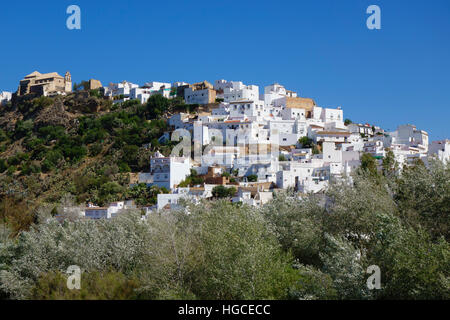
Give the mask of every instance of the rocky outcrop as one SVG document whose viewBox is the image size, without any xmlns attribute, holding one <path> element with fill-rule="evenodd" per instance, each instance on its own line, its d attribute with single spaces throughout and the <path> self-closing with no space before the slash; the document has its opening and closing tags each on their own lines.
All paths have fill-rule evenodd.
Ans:
<svg viewBox="0 0 450 320">
<path fill-rule="evenodd" d="M 54 104 L 39 111 L 34 121 L 36 126 L 39 127 L 47 126 L 51 125 L 56 126 L 62 126 L 68 128 L 73 127 L 76 122 L 75 116 L 65 111 L 65 107 L 61 99 L 56 99 Z"/>
<path fill-rule="evenodd" d="M 83 91 L 81 92 L 77 92 L 65 98 L 65 102 L 64 103 L 67 107 L 69 111 L 73 112 L 92 113 L 98 112 L 101 110 L 104 100 L 96 97 L 91 97 L 87 91 Z"/>
<path fill-rule="evenodd" d="M 3 130 L 8 131 L 14 131 L 16 124 L 17 121 L 23 119 L 23 115 L 19 112 L 15 111 L 12 111 L 8 112 L 4 112 L 0 117 L 0 128 L 3 128 Z"/>
</svg>

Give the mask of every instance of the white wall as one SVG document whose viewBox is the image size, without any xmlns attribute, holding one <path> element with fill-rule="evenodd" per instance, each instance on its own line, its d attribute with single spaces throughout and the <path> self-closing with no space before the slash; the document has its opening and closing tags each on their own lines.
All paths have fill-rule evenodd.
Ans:
<svg viewBox="0 0 450 320">
<path fill-rule="evenodd" d="M 160 187 L 164 187 L 170 190 L 176 185 L 177 185 L 187 177 L 190 173 L 190 157 L 161 157 L 157 158 L 150 158 L 150 168 L 153 181 L 152 184 L 156 185 Z"/>
<path fill-rule="evenodd" d="M 188 104 L 208 104 L 209 102 L 209 96 L 210 92 L 208 89 L 198 90 L 192 90 L 194 89 L 189 87 L 185 89 L 184 96 L 185 102 Z"/>
<path fill-rule="evenodd" d="M 259 100 L 259 87 L 255 85 L 251 85 L 247 86 L 243 85 L 242 82 L 233 83 L 232 87 L 225 87 L 224 90 L 223 97 L 225 102 L 231 102 L 235 101 L 244 100 L 252 101 Z"/>
<path fill-rule="evenodd" d="M 431 155 L 435 155 L 439 158 L 438 159 L 445 163 L 449 162 L 450 160 L 450 140 L 442 140 L 440 141 L 434 141 L 429 145 L 428 154 Z"/>
<path fill-rule="evenodd" d="M 322 111 L 321 118 L 323 122 L 339 122 L 343 121 L 343 110 L 339 109 L 337 109 L 323 108 Z"/>
<path fill-rule="evenodd" d="M 281 112 L 282 119 L 285 120 L 293 120 L 295 119 L 306 120 L 305 116 L 306 112 L 305 109 L 299 108 L 284 108 Z"/>
<path fill-rule="evenodd" d="M 0 106 L 5 104 L 9 101 L 10 101 L 12 97 L 12 94 L 13 93 L 4 91 L 0 93 Z"/>
<path fill-rule="evenodd" d="M 190 158 L 188 157 L 171 157 L 170 176 L 170 188 L 174 188 L 174 185 L 178 185 L 181 182 L 189 175 L 190 175 Z"/>
<path fill-rule="evenodd" d="M 327 162 L 342 162 L 342 151 L 337 149 L 335 143 L 333 142 L 323 142 L 322 146 L 323 150 L 323 160 Z"/>
</svg>

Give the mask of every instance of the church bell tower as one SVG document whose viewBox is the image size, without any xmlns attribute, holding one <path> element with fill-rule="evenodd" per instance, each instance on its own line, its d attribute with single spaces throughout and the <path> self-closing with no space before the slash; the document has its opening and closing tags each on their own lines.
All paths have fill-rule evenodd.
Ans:
<svg viewBox="0 0 450 320">
<path fill-rule="evenodd" d="M 65 91 L 67 92 L 71 92 L 72 90 L 72 84 L 71 75 L 69 71 L 68 70 L 65 74 L 65 78 L 64 76 L 65 82 Z"/>
</svg>

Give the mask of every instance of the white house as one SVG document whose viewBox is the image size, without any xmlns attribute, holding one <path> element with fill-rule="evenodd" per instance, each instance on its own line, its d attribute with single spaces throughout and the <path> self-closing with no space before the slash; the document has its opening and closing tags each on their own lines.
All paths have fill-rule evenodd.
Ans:
<svg viewBox="0 0 450 320">
<path fill-rule="evenodd" d="M 10 92 L 4 91 L 0 93 L 0 106 L 4 105 L 11 100 L 12 96 L 12 93 Z"/>
<path fill-rule="evenodd" d="M 208 146 L 204 151 L 202 158 L 202 167 L 207 167 L 215 165 L 221 165 L 229 167 L 232 167 L 236 159 L 240 158 L 240 148 L 233 146 Z"/>
<path fill-rule="evenodd" d="M 445 163 L 449 162 L 450 160 L 450 140 L 446 139 L 444 140 L 436 141 L 432 141 L 432 142 L 429 146 L 428 151 L 428 155 L 436 155 L 438 159 Z"/>
<path fill-rule="evenodd" d="M 219 98 L 223 98 L 223 95 L 224 89 L 231 86 L 231 84 L 229 81 L 222 79 L 218 80 L 215 80 L 213 87 L 216 91 L 217 93 L 217 97 Z"/>
<path fill-rule="evenodd" d="M 172 85 L 172 87 L 178 88 L 179 87 L 186 86 L 190 85 L 186 82 L 185 82 L 177 81 L 179 82 L 174 82 Z"/>
<path fill-rule="evenodd" d="M 119 83 L 110 83 L 108 87 L 104 87 L 105 96 L 111 97 L 115 100 L 115 103 L 126 101 L 130 99 L 131 90 L 140 86 L 131 82 L 123 81 Z M 121 99 L 114 99 L 116 97 L 121 97 Z"/>
<path fill-rule="evenodd" d="M 374 133 L 372 128 L 373 127 L 368 124 L 350 123 L 347 127 L 351 133 L 357 133 L 361 135 L 369 136 L 373 136 Z"/>
<path fill-rule="evenodd" d="M 148 181 L 141 181 L 151 185 L 156 185 L 160 187 L 164 187 L 170 190 L 184 180 L 190 173 L 190 157 L 165 157 L 157 151 L 154 156 L 150 160 L 150 171 L 149 176 L 147 176 Z"/>
<path fill-rule="evenodd" d="M 178 208 L 178 203 L 180 199 L 187 199 L 189 198 L 188 191 L 189 193 L 189 188 L 176 188 L 172 190 L 172 193 L 166 194 L 158 194 L 157 197 L 157 210 L 161 210 L 165 208 L 175 209 Z"/>
<path fill-rule="evenodd" d="M 386 153 L 384 146 L 382 141 L 378 140 L 374 140 L 376 141 L 369 141 L 364 143 L 363 151 L 364 153 L 368 153 L 375 157 L 385 157 Z"/>
<path fill-rule="evenodd" d="M 284 146 L 297 145 L 298 139 L 302 137 L 307 135 L 307 126 L 306 121 L 294 120 L 272 120 L 268 122 L 271 137 L 272 136 L 278 135 L 278 142 L 280 146 Z"/>
<path fill-rule="evenodd" d="M 241 119 L 217 121 L 202 122 L 203 127 L 209 128 L 201 132 L 196 128 L 196 124 L 194 124 L 194 139 L 199 139 L 202 134 L 203 136 L 204 144 L 213 144 L 218 145 L 225 141 L 228 146 L 234 146 L 239 144 L 264 143 L 268 142 L 267 130 L 261 129 L 258 122 L 246 120 Z"/>
<path fill-rule="evenodd" d="M 142 104 L 146 103 L 152 94 L 155 92 L 147 88 L 141 88 L 137 87 L 131 89 L 129 94 L 129 98 L 133 100 L 133 99 L 137 99 L 140 100 L 141 105 Z"/>
<path fill-rule="evenodd" d="M 193 84 L 188 87 L 184 89 L 184 99 L 187 104 L 199 104 L 203 105 L 207 104 L 214 103 L 216 99 L 216 92 L 213 88 L 213 85 L 206 81 L 201 82 Z"/>
<path fill-rule="evenodd" d="M 230 119 L 231 118 L 239 119 L 238 118 L 244 119 L 246 118 L 250 120 L 262 120 L 261 117 L 268 116 L 267 110 L 264 105 L 264 102 L 259 100 L 242 100 L 236 101 L 230 103 L 228 107 Z"/>
<path fill-rule="evenodd" d="M 284 108 L 281 112 L 281 116 L 283 120 L 293 120 L 297 119 L 306 121 L 306 110 L 301 108 Z"/>
<path fill-rule="evenodd" d="M 284 86 L 281 85 L 277 83 L 273 84 L 265 87 L 264 92 L 264 101 L 266 106 L 285 106 L 286 100 L 287 99 L 282 99 L 287 96 L 287 92 Z"/>
<path fill-rule="evenodd" d="M 103 207 L 91 206 L 87 207 L 84 211 L 84 215 L 86 218 L 93 219 L 109 219 L 116 216 L 120 210 L 121 210 L 125 208 L 123 200 L 119 202 L 115 202 L 111 203 L 108 207 Z"/>
<path fill-rule="evenodd" d="M 236 196 L 232 198 L 232 202 L 234 203 L 239 202 L 252 206 L 260 206 L 265 204 L 271 200 L 273 199 L 273 192 L 269 191 L 265 191 L 257 190 L 252 198 L 252 192 L 247 189 L 249 188 L 245 188 L 239 187 L 238 191 Z"/>
<path fill-rule="evenodd" d="M 397 143 L 419 148 L 421 153 L 428 153 L 428 133 L 422 130 L 417 130 L 415 125 L 408 124 L 406 125 L 402 125 L 398 126 L 397 130 L 392 134 L 395 138 L 395 142 Z"/>
<path fill-rule="evenodd" d="M 108 208 L 106 207 L 88 207 L 90 208 L 86 208 L 85 211 L 84 215 L 86 218 L 93 219 L 107 219 L 112 217 L 109 215 L 108 214 Z"/>
<path fill-rule="evenodd" d="M 323 122 L 342 122 L 342 126 L 344 121 L 343 116 L 343 110 L 339 107 L 335 109 L 329 108 L 323 108 L 322 111 L 321 118 Z"/>
<path fill-rule="evenodd" d="M 279 170 L 276 175 L 276 181 L 277 187 L 285 189 L 289 187 L 293 187 L 302 192 L 308 192 L 312 191 L 311 188 L 316 189 L 322 189 L 325 185 L 321 182 L 329 180 L 329 169 L 325 168 L 323 159 L 312 159 L 309 161 L 295 162 L 291 161 L 281 162 L 279 164 Z"/>
<path fill-rule="evenodd" d="M 195 203 L 199 203 L 199 200 L 212 197 L 212 189 L 217 185 L 206 184 L 202 187 L 173 188 L 171 193 L 167 194 L 157 194 L 157 204 L 156 208 L 159 210 L 166 209 L 176 209 L 180 208 L 180 199 L 191 201 Z"/>
<path fill-rule="evenodd" d="M 186 113 L 176 113 L 169 118 L 168 123 L 169 125 L 174 127 L 174 129 L 185 129 L 187 130 L 192 129 L 192 123 L 189 122 L 190 118 L 190 115 Z"/>
<path fill-rule="evenodd" d="M 255 85 L 245 85 L 241 82 L 231 81 L 229 86 L 225 87 L 223 90 L 223 98 L 225 102 L 231 102 L 244 100 L 248 100 L 252 101 L 259 100 L 259 87 Z"/>
<path fill-rule="evenodd" d="M 315 132 L 314 138 L 317 143 L 326 141 L 338 143 L 346 143 L 351 134 L 349 132 L 335 131 L 319 131 Z"/>
<path fill-rule="evenodd" d="M 171 88 L 171 84 L 169 83 L 160 82 L 152 81 L 153 82 L 148 82 L 144 84 L 143 88 L 146 88 L 152 91 L 158 91 L 162 89 L 169 89 Z"/>
<path fill-rule="evenodd" d="M 169 83 L 159 82 L 151 81 L 153 82 L 148 82 L 144 84 L 145 85 L 141 87 L 144 89 L 151 90 L 149 91 L 153 94 L 150 95 L 156 94 L 160 94 L 166 98 L 171 98 L 171 91 L 172 85 Z"/>
</svg>

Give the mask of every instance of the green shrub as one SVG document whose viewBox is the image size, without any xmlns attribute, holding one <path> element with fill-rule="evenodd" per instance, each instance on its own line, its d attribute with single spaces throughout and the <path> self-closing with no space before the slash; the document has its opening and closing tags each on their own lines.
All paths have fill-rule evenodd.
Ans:
<svg viewBox="0 0 450 320">
<path fill-rule="evenodd" d="M 3 173 L 7 168 L 8 170 L 8 165 L 6 160 L 2 158 L 0 158 L 0 173 Z"/>
<path fill-rule="evenodd" d="M 119 168 L 119 172 L 123 173 L 130 172 L 131 172 L 131 169 L 126 162 L 121 161 L 118 166 Z"/>
<path fill-rule="evenodd" d="M 306 136 L 302 136 L 298 141 L 302 146 L 302 148 L 313 148 L 314 144 L 313 139 L 310 138 Z"/>
<path fill-rule="evenodd" d="M 57 140 L 65 135 L 65 131 L 64 127 L 60 126 L 47 126 L 39 128 L 38 132 L 39 136 L 43 138 L 45 141 L 47 143 L 53 140 Z"/>
<path fill-rule="evenodd" d="M 234 196 L 236 192 L 236 188 L 234 187 L 228 187 L 228 188 L 222 185 L 217 185 L 219 186 L 215 186 L 212 190 L 212 195 L 216 198 L 221 198 L 232 197 Z"/>
<path fill-rule="evenodd" d="M 16 171 L 16 167 L 12 165 L 13 166 L 10 166 L 8 167 L 6 172 L 7 172 L 8 175 L 11 175 L 15 173 Z"/>
<path fill-rule="evenodd" d="M 101 143 L 93 143 L 89 148 L 89 155 L 93 157 L 96 156 L 102 151 L 103 147 Z"/>
<path fill-rule="evenodd" d="M 126 277 L 122 272 L 100 272 L 96 271 L 87 273 L 83 273 L 80 280 L 81 284 L 80 290 L 75 289 L 71 290 L 67 288 L 67 276 L 58 271 L 50 271 L 40 276 L 36 284 L 32 289 L 30 298 L 34 300 L 120 300 L 135 299 L 138 297 L 136 290 L 140 285 L 137 279 Z"/>
<path fill-rule="evenodd" d="M 33 121 L 32 120 L 28 120 L 24 121 L 19 120 L 16 124 L 15 134 L 18 139 L 22 138 L 23 137 L 29 136 L 32 132 L 34 125 Z"/>
<path fill-rule="evenodd" d="M 46 159 L 44 159 L 44 161 L 42 163 L 41 167 L 43 172 L 47 173 L 48 172 L 52 170 L 55 166 L 50 160 Z"/>
</svg>

